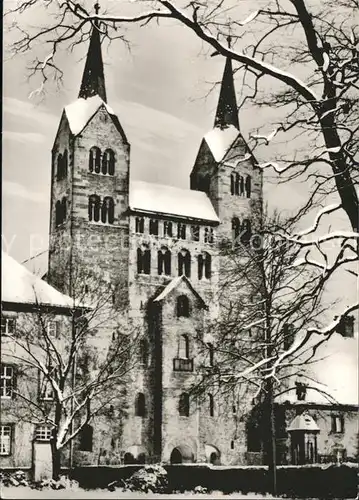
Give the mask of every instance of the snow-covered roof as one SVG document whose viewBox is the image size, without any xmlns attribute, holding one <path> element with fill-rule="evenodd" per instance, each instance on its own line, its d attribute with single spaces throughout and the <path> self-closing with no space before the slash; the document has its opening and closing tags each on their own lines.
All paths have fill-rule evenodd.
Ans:
<svg viewBox="0 0 359 500">
<path fill-rule="evenodd" d="M 300 431 L 319 432 L 320 430 L 317 424 L 312 417 L 308 414 L 300 414 L 302 415 L 297 415 L 292 421 L 289 426 L 288 425 L 287 431 L 291 432 L 292 431 Z"/>
<path fill-rule="evenodd" d="M 158 296 L 154 300 L 154 302 L 159 302 L 163 300 L 175 289 L 182 283 L 185 283 L 193 294 L 197 297 L 197 299 L 201 302 L 204 307 L 205 303 L 201 297 L 198 293 L 193 287 L 191 283 L 185 275 L 183 275 L 175 278 L 170 281 Z"/>
<path fill-rule="evenodd" d="M 203 192 L 159 184 L 151 183 L 140 181 L 131 181 L 130 188 L 129 205 L 131 210 L 144 212 L 157 213 L 164 215 L 173 215 L 181 217 L 191 218 L 215 222 L 219 222 L 219 219 L 208 196 Z"/>
<path fill-rule="evenodd" d="M 222 161 L 229 150 L 238 136 L 239 132 L 237 128 L 232 125 L 223 129 L 216 127 L 206 134 L 204 138 L 213 155 L 214 159 L 218 162 Z"/>
<path fill-rule="evenodd" d="M 300 382 L 308 385 L 304 403 L 329 404 L 340 403 L 338 404 L 358 405 L 359 401 L 358 372 L 358 340 L 357 335 L 351 338 L 345 337 L 338 333 L 334 333 L 327 341 L 320 345 L 315 355 L 315 361 L 304 366 L 301 370 L 301 376 L 294 374 L 291 380 L 291 387 L 296 382 Z M 303 401 L 298 401 L 296 395 L 296 391 L 292 389 L 289 393 L 283 394 L 280 398 L 281 401 L 288 401 L 302 405 Z M 310 340 L 310 345 L 316 345 L 323 337 L 313 333 Z M 311 351 L 307 351 L 299 356 L 298 361 L 308 359 Z"/>
<path fill-rule="evenodd" d="M 103 105 L 107 110 L 109 114 L 115 116 L 115 114 L 111 107 L 106 104 L 98 95 L 94 96 L 86 99 L 80 98 L 65 107 L 66 116 L 68 120 L 71 132 L 75 135 L 77 135 L 81 132 L 92 117 L 97 111 Z"/>
<path fill-rule="evenodd" d="M 54 288 L 37 276 L 33 274 L 27 269 L 13 258 L 4 252 L 2 252 L 1 276 L 2 298 L 2 302 L 22 304 L 39 304 L 56 307 L 73 307 L 73 298 L 63 294 Z"/>
</svg>

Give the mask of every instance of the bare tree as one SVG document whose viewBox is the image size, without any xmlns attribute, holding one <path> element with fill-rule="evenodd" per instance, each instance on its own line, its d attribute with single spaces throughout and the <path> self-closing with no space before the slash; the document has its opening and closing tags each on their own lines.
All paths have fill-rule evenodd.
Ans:
<svg viewBox="0 0 359 500">
<path fill-rule="evenodd" d="M 257 438 L 261 439 L 266 461 L 273 473 L 273 491 L 276 492 L 276 433 L 274 403 L 276 396 L 296 389 L 293 385 L 293 375 L 301 373 L 310 364 L 318 361 L 317 350 L 322 342 L 328 340 L 339 324 L 314 343 L 312 333 L 321 331 L 324 312 L 328 309 L 329 304 L 323 304 L 321 299 L 324 282 L 328 277 L 315 267 L 301 266 L 303 250 L 301 246 L 275 235 L 278 231 L 289 232 L 293 230 L 292 220 L 285 221 L 276 215 L 265 220 L 262 232 L 251 237 L 243 233 L 235 243 L 223 241 L 220 260 L 225 263 L 221 269 L 221 282 L 219 300 L 221 304 L 219 316 L 206 325 L 207 334 L 203 341 L 202 350 L 204 360 L 199 380 L 192 389 L 196 395 L 203 395 L 210 388 L 226 394 L 235 401 L 241 400 L 244 386 L 248 388 L 252 399 L 257 402 L 255 411 L 261 410 Z M 312 387 L 317 390 L 318 385 Z"/>
<path fill-rule="evenodd" d="M 62 451 L 72 448 L 73 440 L 78 437 L 82 430 L 97 417 L 104 417 L 112 406 L 117 404 L 123 413 L 122 418 L 125 418 L 125 402 L 126 379 L 136 365 L 138 345 L 138 328 L 130 322 L 126 314 L 114 310 L 112 306 L 113 287 L 92 277 L 92 281 L 82 273 L 76 288 L 77 292 L 72 305 L 67 310 L 60 313 L 57 309 L 38 304 L 32 313 L 23 313 L 19 319 L 16 333 L 9 334 L 3 344 L 2 362 L 16 364 L 18 368 L 17 384 L 11 389 L 16 399 L 11 410 L 16 418 L 26 422 L 45 425 L 52 429 L 51 443 L 53 479 L 58 479 L 60 472 Z"/>
</svg>

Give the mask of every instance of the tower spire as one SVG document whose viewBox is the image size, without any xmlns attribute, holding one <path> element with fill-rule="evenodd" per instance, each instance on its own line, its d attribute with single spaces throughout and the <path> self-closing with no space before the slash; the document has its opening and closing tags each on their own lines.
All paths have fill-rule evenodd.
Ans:
<svg viewBox="0 0 359 500">
<path fill-rule="evenodd" d="M 237 104 L 235 91 L 231 58 L 227 57 L 222 80 L 218 104 L 215 119 L 214 126 L 223 129 L 231 125 L 235 127 L 239 130 L 239 125 Z M 230 35 L 227 39 L 230 48 L 231 38 Z"/>
<path fill-rule="evenodd" d="M 98 23 L 96 20 L 92 29 L 89 47 L 88 51 L 79 94 L 79 98 L 87 99 L 88 98 L 97 95 L 105 102 L 107 102 L 105 82 L 101 46 L 99 27 Z M 96 15 L 98 14 L 99 6 L 97 2 L 94 7 Z"/>
</svg>

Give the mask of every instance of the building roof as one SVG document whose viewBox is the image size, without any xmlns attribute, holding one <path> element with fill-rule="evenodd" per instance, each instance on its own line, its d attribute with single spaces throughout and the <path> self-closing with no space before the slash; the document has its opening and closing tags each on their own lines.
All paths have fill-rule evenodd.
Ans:
<svg viewBox="0 0 359 500">
<path fill-rule="evenodd" d="M 295 373 L 291 379 L 291 386 L 294 386 L 295 382 L 305 383 L 308 387 L 306 391 L 305 401 L 298 401 L 296 395 L 295 389 L 281 396 L 280 401 L 287 401 L 298 404 L 334 404 L 355 405 L 359 405 L 358 368 L 358 339 L 357 335 L 351 338 L 345 337 L 338 333 L 334 333 L 329 339 L 319 346 L 316 352 L 314 360 L 300 369 L 300 374 Z M 323 337 L 313 333 L 308 345 L 316 345 Z M 311 349 L 301 354 L 296 362 L 297 364 L 308 358 L 312 351 Z"/>
<path fill-rule="evenodd" d="M 310 415 L 305 413 L 305 414 L 298 415 L 294 418 L 286 430 L 290 432 L 295 431 L 317 432 L 321 431 L 320 430 L 317 424 L 314 420 Z"/>
<path fill-rule="evenodd" d="M 206 142 L 214 158 L 217 163 L 222 161 L 233 145 L 240 134 L 237 128 L 231 125 L 226 128 L 215 128 L 205 135 L 204 139 Z"/>
<path fill-rule="evenodd" d="M 207 307 L 204 301 L 198 292 L 194 288 L 188 278 L 184 275 L 175 278 L 170 281 L 165 287 L 162 291 L 154 300 L 154 302 L 159 302 L 163 300 L 174 290 L 182 283 L 185 283 L 190 290 L 196 297 L 199 300 L 203 307 Z"/>
<path fill-rule="evenodd" d="M 129 205 L 131 210 L 150 213 L 196 219 L 214 222 L 219 222 L 219 219 L 208 196 L 203 192 L 187 189 L 183 189 L 171 186 L 140 181 L 132 181 L 130 185 L 130 190 Z"/>
<path fill-rule="evenodd" d="M 65 308 L 73 308 L 74 302 L 72 298 L 63 294 L 37 276 L 32 273 L 10 256 L 2 251 L 1 277 L 2 297 L 2 302 L 22 304 L 41 304 L 45 306 L 49 306 Z"/>
<path fill-rule="evenodd" d="M 237 105 L 231 58 L 227 58 L 222 79 L 218 104 L 216 112 L 214 126 L 222 129 L 233 125 L 238 131 L 239 129 L 238 110 Z"/>
<path fill-rule="evenodd" d="M 101 48 L 100 33 L 97 23 L 94 23 L 91 34 L 89 47 L 79 93 L 79 98 L 83 98 L 86 99 L 94 96 L 98 96 L 105 102 L 107 102 L 105 83 L 104 71 Z"/>
</svg>

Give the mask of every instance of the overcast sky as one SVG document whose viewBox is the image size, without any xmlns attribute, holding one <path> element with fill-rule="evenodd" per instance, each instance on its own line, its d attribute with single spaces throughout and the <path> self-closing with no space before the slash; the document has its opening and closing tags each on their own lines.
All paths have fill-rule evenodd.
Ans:
<svg viewBox="0 0 359 500">
<path fill-rule="evenodd" d="M 145 28 L 132 26 L 127 34 L 131 44 L 131 52 L 119 40 L 103 50 L 108 102 L 117 113 L 131 145 L 131 178 L 185 187 L 189 187 L 189 177 L 202 136 L 212 128 L 218 95 L 218 87 L 205 98 L 213 83 L 221 79 L 224 63 L 222 57 L 211 57 L 194 35 L 171 20 L 158 27 L 154 24 Z M 37 88 L 38 82 L 27 78 L 26 66 L 40 48 L 25 56 L 4 59 L 3 113 L 3 246 L 16 260 L 23 261 L 34 253 L 48 248 L 51 150 L 63 107 L 77 98 L 88 44 L 76 48 L 74 53 L 62 53 L 60 58 L 61 68 L 64 73 L 63 85 L 59 88 L 50 82 L 42 99 L 28 98 L 31 91 Z M 292 184 L 281 188 L 265 183 L 265 197 L 271 204 L 292 209 L 302 203 L 306 195 L 306 186 L 299 187 Z M 271 120 L 274 116 L 270 109 L 254 110 L 250 107 L 240 112 L 240 124 L 243 135 L 247 137 L 249 130 L 263 125 L 268 134 L 272 129 Z M 257 154 L 263 158 L 270 158 L 271 150 L 262 148 Z M 239 98 L 242 91 L 238 74 L 236 85 Z M 36 22 L 46 22 L 46 17 L 37 17 Z M 11 35 L 5 34 L 5 43 L 11 41 Z M 243 6 L 251 4 L 244 1 Z M 33 23 L 31 18 L 25 22 Z"/>
</svg>

